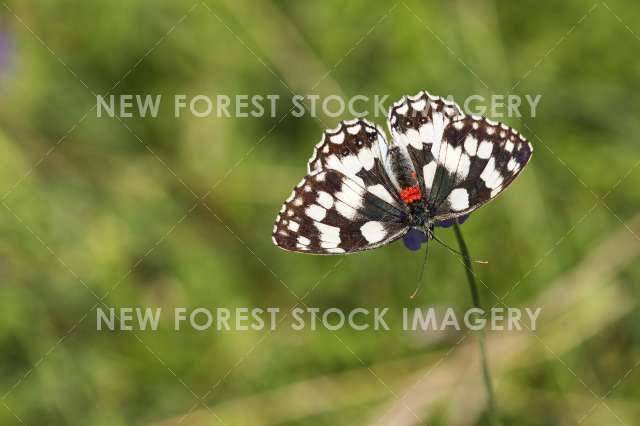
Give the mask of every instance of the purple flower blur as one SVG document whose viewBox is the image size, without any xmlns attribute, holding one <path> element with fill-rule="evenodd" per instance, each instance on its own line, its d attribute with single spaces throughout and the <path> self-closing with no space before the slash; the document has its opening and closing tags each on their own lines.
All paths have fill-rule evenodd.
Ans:
<svg viewBox="0 0 640 426">
<path fill-rule="evenodd" d="M 435 226 L 446 228 L 451 227 L 457 221 L 458 224 L 462 224 L 466 221 L 469 216 L 469 214 L 467 214 L 454 219 L 450 219 L 439 222 L 436 222 Z"/>
<path fill-rule="evenodd" d="M 403 238 L 403 241 L 406 247 L 410 250 L 415 251 L 419 250 L 422 244 L 427 242 L 427 238 L 425 234 L 418 229 L 412 228 L 407 233 Z"/>
<path fill-rule="evenodd" d="M 412 251 L 416 251 L 420 250 L 422 244 L 426 243 L 428 240 L 427 236 L 421 231 L 412 227 L 403 238 L 403 242 L 408 249 Z M 465 222 L 469 216 L 468 214 L 458 217 L 460 218 L 451 219 L 435 223 L 435 226 L 446 228 L 451 226 L 455 223 L 461 224 Z"/>
</svg>

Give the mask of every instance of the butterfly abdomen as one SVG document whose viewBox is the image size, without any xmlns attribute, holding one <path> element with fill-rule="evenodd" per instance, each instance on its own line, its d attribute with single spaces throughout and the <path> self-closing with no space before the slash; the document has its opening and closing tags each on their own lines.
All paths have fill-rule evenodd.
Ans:
<svg viewBox="0 0 640 426">
<path fill-rule="evenodd" d="M 393 146 L 389 151 L 388 158 L 392 174 L 395 180 L 400 197 L 406 205 L 410 205 L 422 199 L 423 195 L 417 177 L 416 172 L 410 159 L 398 146 Z"/>
</svg>

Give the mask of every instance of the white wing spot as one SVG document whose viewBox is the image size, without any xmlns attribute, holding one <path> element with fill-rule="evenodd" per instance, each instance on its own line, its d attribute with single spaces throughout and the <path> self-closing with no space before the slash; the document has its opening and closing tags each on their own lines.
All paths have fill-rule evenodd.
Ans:
<svg viewBox="0 0 640 426">
<path fill-rule="evenodd" d="M 349 206 L 356 207 L 361 206 L 364 193 L 364 188 L 358 185 L 349 183 L 349 180 L 342 180 L 342 186 L 341 191 L 336 193 L 335 196 L 336 198 Z"/>
<path fill-rule="evenodd" d="M 320 244 L 321 247 L 327 249 L 337 248 L 339 242 L 328 242 L 322 241 Z"/>
<path fill-rule="evenodd" d="M 331 142 L 335 144 L 341 144 L 344 142 L 345 136 L 343 132 L 341 132 L 334 135 L 331 135 L 330 138 Z"/>
<path fill-rule="evenodd" d="M 315 204 L 308 206 L 305 210 L 305 211 L 307 215 L 308 216 L 316 221 L 322 221 L 326 215 L 327 211 L 326 209 L 316 204 Z"/>
<path fill-rule="evenodd" d="M 491 157 L 488 162 L 480 176 L 480 177 L 484 182 L 486 187 L 490 189 L 495 189 L 500 187 L 504 179 L 500 172 L 495 167 L 495 161 L 493 157 Z"/>
<path fill-rule="evenodd" d="M 331 248 L 327 249 L 327 252 L 337 254 L 341 253 L 345 253 L 345 250 L 341 248 L 335 247 L 337 248 Z"/>
<path fill-rule="evenodd" d="M 488 186 L 489 180 L 495 170 L 495 164 L 494 159 L 493 157 L 489 159 L 489 160 L 482 172 L 480 176 L 481 179 L 485 182 L 485 186 L 489 187 Z"/>
<path fill-rule="evenodd" d="M 353 220 L 355 219 L 357 215 L 357 211 L 353 208 L 343 202 L 339 200 L 335 202 L 335 208 L 338 213 L 342 216 L 346 218 L 346 219 Z"/>
<path fill-rule="evenodd" d="M 419 99 L 421 100 L 412 103 L 413 110 L 414 109 L 418 111 L 422 111 L 425 108 L 426 104 L 426 103 L 425 99 Z"/>
<path fill-rule="evenodd" d="M 442 150 L 446 149 L 444 156 L 444 165 L 447 170 L 451 173 L 455 173 L 461 156 L 462 147 L 455 147 L 449 144 L 444 144 Z"/>
<path fill-rule="evenodd" d="M 396 109 L 396 113 L 401 115 L 405 115 L 407 113 L 408 109 L 408 106 L 405 102 L 402 106 Z"/>
<path fill-rule="evenodd" d="M 317 203 L 319 204 L 326 209 L 329 209 L 333 207 L 334 201 L 332 196 L 328 193 L 324 191 L 318 191 L 317 194 Z"/>
<path fill-rule="evenodd" d="M 298 232 L 300 226 L 299 223 L 298 223 L 294 221 L 289 221 L 288 228 L 290 230 L 293 232 Z"/>
<path fill-rule="evenodd" d="M 359 133 L 362 127 L 360 124 L 358 124 L 347 128 L 347 132 L 348 132 L 353 135 L 355 135 Z"/>
<path fill-rule="evenodd" d="M 311 242 L 311 240 L 304 236 L 300 235 L 299 237 L 298 235 L 297 242 L 300 244 L 304 246 L 308 246 Z"/>
<path fill-rule="evenodd" d="M 482 159 L 488 159 L 491 155 L 492 150 L 494 145 L 490 142 L 485 140 L 481 142 L 478 148 L 477 152 L 477 156 Z"/>
<path fill-rule="evenodd" d="M 369 221 L 360 227 L 360 230 L 364 238 L 370 243 L 376 243 L 384 239 L 386 235 L 385 230 L 381 222 L 373 221 Z"/>
<path fill-rule="evenodd" d="M 469 156 L 463 153 L 461 153 L 459 161 L 457 167 L 457 175 L 458 179 L 462 180 L 466 179 L 469 173 L 471 161 Z"/>
<path fill-rule="evenodd" d="M 342 158 L 341 161 L 342 168 L 336 168 L 340 171 L 347 175 L 354 175 L 358 173 L 363 167 L 362 163 L 361 163 L 356 155 L 351 154 Z"/>
<path fill-rule="evenodd" d="M 477 147 L 478 145 L 476 137 L 475 139 L 470 133 L 465 140 L 464 145 L 464 147 L 467 153 L 471 156 L 475 156 L 477 151 Z"/>
<path fill-rule="evenodd" d="M 322 241 L 333 242 L 340 243 L 340 228 L 333 226 L 317 222 L 315 225 L 319 232 L 319 239 Z"/>
<path fill-rule="evenodd" d="M 447 199 L 452 209 L 457 211 L 461 211 L 469 207 L 469 195 L 467 190 L 463 188 L 455 188 L 449 195 Z"/>
<path fill-rule="evenodd" d="M 431 161 L 430 163 L 424 166 L 423 167 L 423 175 L 425 184 L 429 189 L 433 183 L 434 178 L 437 167 L 437 162 L 435 161 Z"/>
<path fill-rule="evenodd" d="M 374 164 L 374 156 L 371 151 L 370 149 L 361 149 L 359 153 L 358 154 L 358 158 L 362 165 L 366 170 L 370 170 L 373 168 Z"/>
<path fill-rule="evenodd" d="M 397 204 L 396 203 L 396 202 L 392 196 L 386 189 L 383 185 L 379 184 L 368 186 L 367 190 L 381 199 L 393 205 Z"/>
</svg>

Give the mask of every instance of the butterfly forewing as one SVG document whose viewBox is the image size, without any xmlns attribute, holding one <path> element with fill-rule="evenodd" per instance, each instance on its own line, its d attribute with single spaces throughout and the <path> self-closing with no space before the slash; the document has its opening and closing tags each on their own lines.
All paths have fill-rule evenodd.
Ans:
<svg viewBox="0 0 640 426">
<path fill-rule="evenodd" d="M 428 204 L 431 215 L 437 219 L 444 219 L 469 213 L 499 195 L 517 176 L 527 163 L 532 153 L 532 146 L 521 134 L 504 124 L 491 121 L 481 117 L 467 116 L 451 123 L 445 128 L 441 144 L 433 147 L 438 162 L 426 166 L 433 171 L 432 185 L 429 192 Z"/>
<path fill-rule="evenodd" d="M 429 189 L 429 183 L 430 176 L 425 177 L 425 167 L 434 160 L 434 151 L 431 147 L 439 145 L 445 129 L 451 122 L 464 116 L 457 104 L 437 96 L 433 96 L 424 90 L 413 97 L 405 97 L 390 108 L 388 122 L 394 142 L 406 149 L 414 165 L 423 193 Z"/>
</svg>

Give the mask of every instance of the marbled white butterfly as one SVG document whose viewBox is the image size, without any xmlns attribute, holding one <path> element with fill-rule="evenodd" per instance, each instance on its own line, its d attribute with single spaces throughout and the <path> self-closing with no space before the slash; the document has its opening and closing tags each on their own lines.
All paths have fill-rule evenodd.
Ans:
<svg viewBox="0 0 640 426">
<path fill-rule="evenodd" d="M 282 207 L 274 225 L 272 239 L 274 244 L 286 250 L 317 254 L 342 254 L 375 248 L 395 240 L 416 229 L 432 238 L 434 226 L 468 214 L 499 195 L 518 175 L 531 157 L 533 147 L 521 134 L 505 125 L 481 117 L 465 115 L 455 103 L 423 91 L 412 97 L 405 97 L 390 108 L 388 121 L 393 143 L 387 144 L 383 130 L 363 118 L 342 122 L 337 128 L 325 132 L 308 164 L 308 173 L 295 188 Z"/>
</svg>

